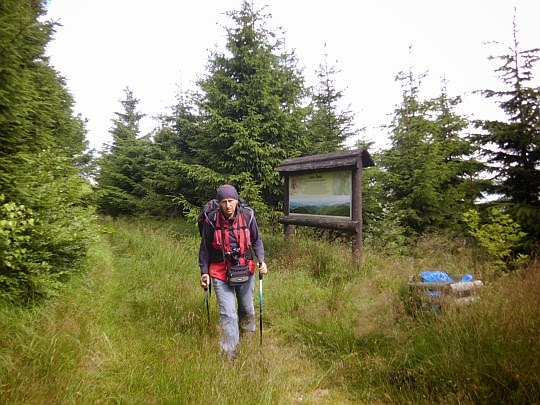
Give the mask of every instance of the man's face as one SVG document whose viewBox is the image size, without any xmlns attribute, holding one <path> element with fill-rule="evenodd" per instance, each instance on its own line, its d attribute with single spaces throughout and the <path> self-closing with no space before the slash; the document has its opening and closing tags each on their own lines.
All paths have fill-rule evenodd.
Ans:
<svg viewBox="0 0 540 405">
<path fill-rule="evenodd" d="M 219 202 L 222 213 L 227 217 L 231 217 L 233 216 L 237 206 L 238 202 L 238 200 L 231 198 L 226 198 L 224 199 L 223 199 Z"/>
</svg>

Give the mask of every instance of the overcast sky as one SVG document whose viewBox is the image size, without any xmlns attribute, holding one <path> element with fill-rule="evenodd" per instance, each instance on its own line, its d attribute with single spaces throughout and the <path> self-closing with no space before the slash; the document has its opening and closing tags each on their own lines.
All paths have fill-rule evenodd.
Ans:
<svg viewBox="0 0 540 405">
<path fill-rule="evenodd" d="M 476 118 L 496 117 L 500 110 L 490 101 L 471 94 L 474 90 L 502 88 L 494 72 L 500 64 L 488 60 L 488 56 L 506 52 L 506 47 L 486 44 L 494 41 L 509 46 L 512 40 L 514 7 L 517 7 L 518 37 L 522 50 L 540 47 L 540 0 L 456 0 L 450 1 L 428 0 L 341 0 L 325 1 L 303 0 L 252 0 L 256 8 L 267 6 L 265 10 L 273 16 L 267 23 L 267 29 L 282 28 L 287 49 L 294 49 L 309 84 L 313 84 L 314 71 L 328 53 L 328 61 L 341 71 L 336 78 L 336 87 L 345 92 L 344 103 L 354 113 L 357 127 L 366 127 L 365 138 L 376 142 L 376 147 L 386 147 L 386 131 L 378 127 L 391 121 L 389 116 L 401 99 L 401 85 L 393 79 L 401 71 L 408 71 L 411 65 L 416 74 L 428 73 L 421 86 L 423 98 L 440 95 L 441 78 L 445 77 L 450 96 L 461 95 L 464 99 L 461 112 Z M 124 111 L 119 101 L 124 98 L 124 88 L 129 87 L 140 101 L 139 111 L 148 115 L 141 123 L 141 131 L 146 134 L 156 126 L 153 116 L 166 111 L 173 105 L 179 89 L 194 89 L 197 77 L 204 74 L 210 51 L 217 48 L 224 51 L 224 25 L 231 25 L 224 12 L 240 8 L 241 0 L 49 0 L 48 19 L 61 23 L 48 48 L 51 63 L 67 80 L 68 87 L 76 102 L 76 111 L 88 119 L 90 146 L 98 149 L 111 140 L 109 132 L 116 112 Z M 534 84 L 540 83 L 540 71 L 537 66 Z"/>
</svg>

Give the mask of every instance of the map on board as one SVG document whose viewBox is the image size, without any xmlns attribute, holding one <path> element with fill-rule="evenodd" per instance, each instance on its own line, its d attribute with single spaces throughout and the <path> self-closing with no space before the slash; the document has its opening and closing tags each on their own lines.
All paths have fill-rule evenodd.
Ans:
<svg viewBox="0 0 540 405">
<path fill-rule="evenodd" d="M 352 174 L 350 170 L 345 170 L 341 171 L 336 171 L 289 176 L 289 214 L 292 215 L 296 214 L 345 217 L 351 218 Z"/>
</svg>

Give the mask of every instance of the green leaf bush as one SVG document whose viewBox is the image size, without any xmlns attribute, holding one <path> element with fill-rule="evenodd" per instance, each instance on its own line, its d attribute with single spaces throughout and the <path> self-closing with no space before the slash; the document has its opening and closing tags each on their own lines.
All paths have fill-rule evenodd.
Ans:
<svg viewBox="0 0 540 405">
<path fill-rule="evenodd" d="M 470 210 L 463 214 L 464 221 L 469 228 L 469 232 L 481 248 L 484 254 L 491 263 L 496 271 L 506 272 L 526 263 L 528 256 L 517 252 L 523 244 L 527 234 L 521 230 L 520 225 L 512 220 L 511 216 L 504 213 L 496 208 L 492 208 L 488 216 L 488 223 L 482 223 L 480 214 L 475 210 Z"/>
<path fill-rule="evenodd" d="M 87 181 L 78 176 L 76 170 L 66 159 L 52 156 L 44 151 L 37 160 L 29 161 L 24 173 L 29 180 L 26 186 L 27 204 L 21 204 L 15 201 L 9 201 L 5 195 L 0 195 L 0 288 L 4 299 L 14 302 L 27 302 L 55 295 L 65 279 L 79 267 L 81 259 L 85 257 L 89 244 L 97 234 L 93 221 L 93 207 L 87 204 L 91 188 Z"/>
</svg>

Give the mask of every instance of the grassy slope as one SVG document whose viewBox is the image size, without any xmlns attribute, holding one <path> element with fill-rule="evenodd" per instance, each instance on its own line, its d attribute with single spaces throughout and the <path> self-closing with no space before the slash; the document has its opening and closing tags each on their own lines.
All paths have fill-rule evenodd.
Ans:
<svg viewBox="0 0 540 405">
<path fill-rule="evenodd" d="M 432 241 L 420 245 L 420 249 L 408 258 L 384 257 L 366 249 L 363 269 L 354 269 L 350 262 L 350 250 L 346 246 L 298 238 L 292 245 L 284 242 L 280 234 L 265 237 L 270 273 L 264 280 L 264 346 L 260 349 L 257 335 L 253 341 L 241 341 L 241 355 L 232 366 L 219 354 L 217 321 L 219 316 L 215 297 L 211 297 L 211 321 L 208 325 L 204 294 L 198 286 L 197 236 L 181 222 L 115 222 L 91 252 L 89 270 L 78 277 L 57 299 L 34 311 L 0 308 L 0 403 L 240 403 L 244 404 L 309 403 L 474 403 L 536 403 L 540 397 L 540 302 L 538 269 L 491 284 L 478 304 L 467 308 L 450 308 L 441 316 L 408 317 L 400 299 L 407 276 L 425 268 L 444 268 L 461 275 L 478 265 L 473 257 Z"/>
</svg>

